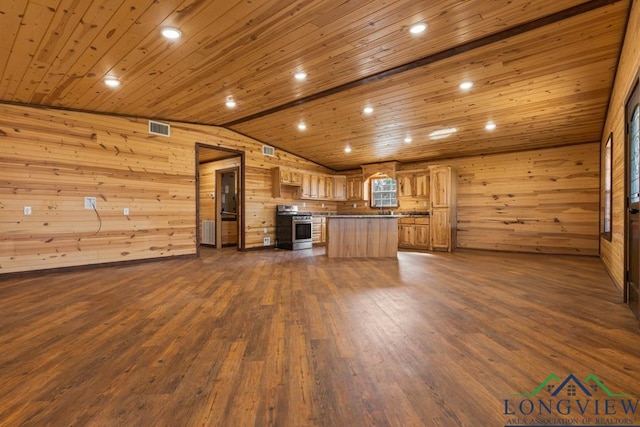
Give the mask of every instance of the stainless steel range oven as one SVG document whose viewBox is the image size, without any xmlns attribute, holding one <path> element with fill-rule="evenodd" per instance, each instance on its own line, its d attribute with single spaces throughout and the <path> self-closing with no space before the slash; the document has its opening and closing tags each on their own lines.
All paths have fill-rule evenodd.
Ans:
<svg viewBox="0 0 640 427">
<path fill-rule="evenodd" d="M 277 205 L 276 232 L 276 247 L 279 248 L 295 250 L 302 249 L 307 249 L 312 247 L 312 214 L 299 212 L 297 206 L 293 205 Z"/>
</svg>

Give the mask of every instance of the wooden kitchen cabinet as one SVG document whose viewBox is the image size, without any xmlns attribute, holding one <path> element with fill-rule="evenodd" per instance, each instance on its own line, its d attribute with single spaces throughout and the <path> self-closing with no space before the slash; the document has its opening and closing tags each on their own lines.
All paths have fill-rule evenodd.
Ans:
<svg viewBox="0 0 640 427">
<path fill-rule="evenodd" d="M 347 181 L 346 176 L 334 176 L 333 179 L 334 192 L 333 199 L 338 201 L 342 201 L 347 199 Z"/>
<path fill-rule="evenodd" d="M 399 219 L 398 226 L 398 248 L 411 249 L 428 250 L 430 247 L 430 240 L 429 229 L 430 219 L 427 217 L 405 217 Z"/>
<path fill-rule="evenodd" d="M 310 177 L 310 198 L 315 199 L 319 198 L 319 176 L 317 175 L 312 174 Z"/>
<path fill-rule="evenodd" d="M 453 169 L 448 166 L 434 166 L 430 168 L 430 200 L 431 204 L 430 217 L 430 248 L 433 250 L 439 250 L 451 252 L 456 243 L 456 191 L 457 177 Z"/>
<path fill-rule="evenodd" d="M 415 173 L 413 182 L 414 184 L 414 197 L 423 197 L 428 198 L 430 193 L 430 175 L 428 171 L 423 172 L 419 172 Z"/>
<path fill-rule="evenodd" d="M 302 173 L 298 171 L 286 168 L 276 167 L 272 169 L 272 177 L 273 197 L 281 197 L 281 186 L 287 186 L 300 187 L 302 180 Z"/>
<path fill-rule="evenodd" d="M 396 178 L 398 185 L 398 197 L 401 198 L 405 197 L 428 198 L 430 190 L 429 187 L 429 171 L 416 171 L 412 172 L 400 172 L 396 173 Z"/>
<path fill-rule="evenodd" d="M 346 176 L 336 177 L 329 175 L 324 175 L 309 173 L 301 173 L 300 178 L 301 185 L 297 196 L 301 199 L 338 200 L 346 200 Z"/>
<path fill-rule="evenodd" d="M 313 216 L 312 233 L 312 245 L 321 245 L 326 244 L 326 236 L 327 232 L 326 221 L 326 217 L 322 216 Z"/>
<path fill-rule="evenodd" d="M 360 176 L 351 176 L 347 178 L 347 200 L 363 200 L 363 178 Z"/>
<path fill-rule="evenodd" d="M 318 198 L 324 200 L 328 200 L 333 198 L 334 187 L 333 184 L 333 177 L 329 176 L 319 176 L 319 185 Z"/>
<path fill-rule="evenodd" d="M 398 248 L 413 248 L 415 243 L 414 234 L 415 231 L 413 221 L 406 221 L 409 219 L 401 218 L 398 224 Z"/>
<path fill-rule="evenodd" d="M 300 198 L 305 199 L 311 198 L 311 175 L 307 173 L 303 173 L 301 179 L 301 186 L 299 196 Z"/>
<path fill-rule="evenodd" d="M 415 174 L 411 173 L 397 173 L 396 175 L 398 198 L 406 197 L 410 197 L 414 196 L 415 178 Z"/>
<path fill-rule="evenodd" d="M 415 218 L 414 233 L 414 247 L 417 249 L 422 249 L 426 250 L 430 249 L 430 218 Z"/>
</svg>

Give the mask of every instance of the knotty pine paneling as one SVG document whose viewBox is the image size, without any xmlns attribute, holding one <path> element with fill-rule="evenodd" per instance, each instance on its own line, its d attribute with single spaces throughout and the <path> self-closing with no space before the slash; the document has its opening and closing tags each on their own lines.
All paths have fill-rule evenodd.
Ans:
<svg viewBox="0 0 640 427">
<path fill-rule="evenodd" d="M 512 153 L 470 157 L 436 162 L 453 166 L 457 173 L 458 184 L 457 207 L 457 247 L 504 251 L 593 255 L 598 255 L 599 181 L 599 145 L 595 143 L 585 144 Z M 405 165 L 411 169 L 425 169 L 431 164 L 426 162 Z"/>
<path fill-rule="evenodd" d="M 613 133 L 613 169 L 612 192 L 613 197 L 612 212 L 612 235 L 611 242 L 601 237 L 600 242 L 600 254 L 603 262 L 617 287 L 622 291 L 624 286 L 625 268 L 625 163 L 625 102 L 635 83 L 640 69 L 640 40 L 637 36 L 640 32 L 640 4 L 639 0 L 634 0 L 627 27 L 625 39 L 617 70 L 601 141 L 602 150 L 610 133 Z"/>
<path fill-rule="evenodd" d="M 192 254 L 196 254 L 196 172 L 195 143 L 201 143 L 245 152 L 246 218 L 246 247 L 262 246 L 263 237 L 268 236 L 275 242 L 275 205 L 296 203 L 292 194 L 276 199 L 272 198 L 271 169 L 276 166 L 293 167 L 318 173 L 331 173 L 328 169 L 278 150 L 273 158 L 263 156 L 260 143 L 223 128 L 172 123 L 170 138 L 147 134 L 147 120 L 13 105 L 0 104 L 0 167 L 2 171 L 0 190 L 0 273 L 4 273 Z M 306 211 L 336 211 L 335 202 L 307 202 Z M 84 196 L 96 196 L 97 212 L 83 209 Z M 33 215 L 23 216 L 23 206 L 32 206 Z M 123 215 L 123 208 L 130 208 L 129 216 Z"/>
</svg>

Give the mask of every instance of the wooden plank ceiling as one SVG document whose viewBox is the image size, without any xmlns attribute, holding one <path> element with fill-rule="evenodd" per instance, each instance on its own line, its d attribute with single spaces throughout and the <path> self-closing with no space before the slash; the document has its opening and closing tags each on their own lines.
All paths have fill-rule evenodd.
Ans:
<svg viewBox="0 0 640 427">
<path fill-rule="evenodd" d="M 631 0 L 482 0 L 310 1 L 263 0 L 256 2 L 233 0 L 5 0 L 0 5 L 0 100 L 5 101 L 224 126 L 339 171 L 368 163 L 391 160 L 411 161 L 599 141 Z M 184 36 L 170 42 L 159 35 L 166 25 L 178 28 Z M 457 131 L 444 139 L 431 139 L 431 132 L 453 127 Z M 429 25 L 424 33 L 413 35 L 407 30 L 420 21 Z M 118 77 L 122 84 L 113 90 L 103 83 L 106 76 Z M 473 81 L 473 87 L 465 92 L 458 87 L 462 81 Z M 308 73 L 305 82 L 293 78 L 299 70 Z M 228 97 L 237 101 L 235 109 L 224 106 Z M 490 120 L 498 126 L 492 132 L 484 129 Z M 365 105 L 375 108 L 371 115 L 362 113 Z M 303 132 L 296 127 L 301 121 L 308 126 Z"/>
</svg>

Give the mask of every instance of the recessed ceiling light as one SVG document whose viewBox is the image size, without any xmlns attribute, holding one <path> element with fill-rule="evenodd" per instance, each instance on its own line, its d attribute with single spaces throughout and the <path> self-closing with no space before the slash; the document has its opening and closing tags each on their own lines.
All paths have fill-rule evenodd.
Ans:
<svg viewBox="0 0 640 427">
<path fill-rule="evenodd" d="M 294 76 L 296 80 L 303 81 L 307 78 L 307 74 L 304 72 L 296 72 Z"/>
<path fill-rule="evenodd" d="M 228 97 L 225 103 L 225 105 L 229 108 L 235 108 L 237 104 L 233 98 L 232 97 Z"/>
<path fill-rule="evenodd" d="M 473 82 L 469 81 L 464 81 L 466 82 L 463 82 L 459 85 L 460 89 L 464 90 L 468 90 L 472 88 L 473 86 Z"/>
<path fill-rule="evenodd" d="M 117 87 L 122 83 L 117 78 L 111 77 L 107 77 L 106 79 L 105 77 L 104 83 L 108 86 L 113 88 Z"/>
<path fill-rule="evenodd" d="M 345 153 L 350 153 L 352 150 L 350 146 L 348 145 L 347 145 L 344 150 Z"/>
<path fill-rule="evenodd" d="M 405 143 L 410 144 L 412 142 L 412 138 L 410 137 L 405 137 L 404 140 Z"/>
<path fill-rule="evenodd" d="M 173 40 L 180 38 L 182 34 L 181 31 L 175 28 L 171 27 L 167 27 L 162 29 L 161 33 L 164 37 L 168 39 Z"/>
<path fill-rule="evenodd" d="M 307 127 L 305 123 L 304 122 L 300 122 L 297 126 L 299 130 L 303 131 L 307 129 Z"/>
<path fill-rule="evenodd" d="M 489 131 L 495 130 L 497 126 L 496 125 L 494 122 L 489 122 L 485 125 L 485 129 Z"/>
<path fill-rule="evenodd" d="M 409 31 L 413 34 L 419 34 L 425 31 L 427 27 L 427 25 L 423 23 L 419 23 L 412 26 L 411 26 Z"/>
<path fill-rule="evenodd" d="M 369 114 L 373 113 L 374 110 L 373 107 L 368 106 L 364 108 L 363 111 L 365 114 Z"/>
<path fill-rule="evenodd" d="M 457 128 L 448 128 L 446 129 L 438 130 L 433 132 L 429 134 L 429 137 L 433 140 L 437 140 L 446 138 L 456 132 L 457 132 Z"/>
</svg>

